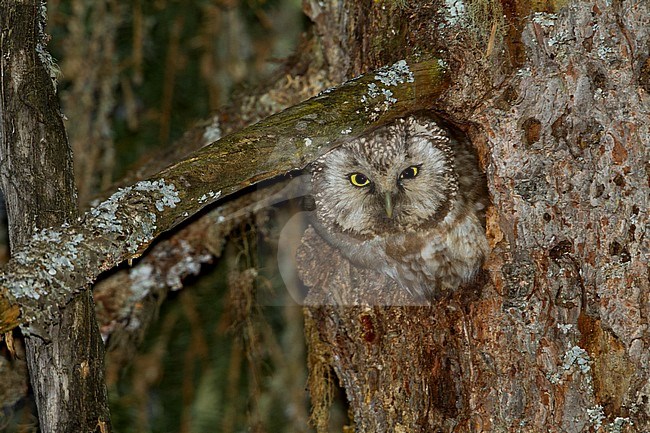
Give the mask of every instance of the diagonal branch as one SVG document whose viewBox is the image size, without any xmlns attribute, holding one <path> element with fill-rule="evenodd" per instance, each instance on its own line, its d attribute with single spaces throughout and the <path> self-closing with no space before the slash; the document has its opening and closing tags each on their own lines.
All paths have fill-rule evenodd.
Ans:
<svg viewBox="0 0 650 433">
<path fill-rule="evenodd" d="M 217 141 L 144 181 L 119 189 L 112 196 L 89 211 L 75 224 L 43 230 L 35 234 L 26 248 L 15 253 L 0 275 L 0 332 L 5 332 L 20 324 L 45 320 L 56 321 L 58 309 L 65 305 L 85 285 L 94 281 L 100 273 L 114 267 L 123 261 L 138 258 L 157 236 L 180 223 L 212 202 L 259 182 L 303 167 L 338 144 L 409 112 L 428 108 L 445 87 L 445 75 L 438 61 L 434 59 L 411 64 L 402 61 L 361 76 Z M 44 331 L 32 328 L 26 329 L 39 334 Z"/>
</svg>

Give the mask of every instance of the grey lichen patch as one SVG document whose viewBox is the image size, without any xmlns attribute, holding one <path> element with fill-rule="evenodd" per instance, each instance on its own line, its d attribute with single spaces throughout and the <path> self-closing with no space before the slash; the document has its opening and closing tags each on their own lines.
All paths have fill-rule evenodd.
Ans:
<svg viewBox="0 0 650 433">
<path fill-rule="evenodd" d="M 19 264 L 32 271 L 32 274 L 26 274 L 16 279 L 7 285 L 10 294 L 15 300 L 28 299 L 36 301 L 50 294 L 52 290 L 57 290 L 62 285 L 55 279 L 60 275 L 75 270 L 74 263 L 79 254 L 78 247 L 84 241 L 84 236 L 79 233 L 64 237 L 61 232 L 50 229 L 44 229 L 36 232 L 26 249 L 21 250 L 15 253 L 12 258 Z M 57 245 L 55 252 L 51 251 L 51 244 Z M 41 253 L 28 253 L 28 251 L 45 251 Z"/>
<path fill-rule="evenodd" d="M 586 350 L 578 346 L 572 346 L 565 354 L 562 367 L 564 371 L 569 371 L 573 366 L 577 366 L 580 371 L 584 374 L 588 374 L 591 369 L 591 360 Z"/>
<path fill-rule="evenodd" d="M 32 275 L 21 278 L 16 278 L 12 284 L 8 286 L 8 294 L 16 300 L 30 299 L 39 300 L 44 295 L 48 294 L 47 290 L 45 290 L 45 286 Z"/>
<path fill-rule="evenodd" d="M 121 189 L 86 213 L 84 218 L 83 227 L 63 225 L 60 230 L 46 229 L 36 231 L 29 243 L 20 251 L 14 253 L 8 271 L 0 276 L 0 284 L 7 288 L 9 296 L 21 305 L 21 313 L 25 322 L 40 322 L 58 317 L 57 311 L 78 291 L 93 280 L 87 277 L 89 265 L 96 273 L 98 260 L 100 271 L 114 267 L 124 257 L 123 250 L 125 244 L 130 255 L 138 252 L 152 240 L 156 233 L 156 220 L 160 212 L 176 206 L 180 199 L 175 187 L 161 179 L 153 181 L 142 181 L 132 186 Z M 141 286 L 133 296 L 142 296 L 148 288 Z"/>
<path fill-rule="evenodd" d="M 129 270 L 129 278 L 131 282 L 130 288 L 131 292 L 131 300 L 135 302 L 144 299 L 156 285 L 154 274 L 155 269 L 153 265 L 149 264 L 142 264 Z"/>
<path fill-rule="evenodd" d="M 156 211 L 163 212 L 166 207 L 173 208 L 181 201 L 178 192 L 173 184 L 168 184 L 162 179 L 154 181 L 141 181 L 132 186 L 120 189 L 109 198 L 93 208 L 86 215 L 86 219 L 92 226 L 104 231 L 124 235 L 129 252 L 134 253 L 138 251 L 143 244 L 150 242 L 153 238 L 156 227 L 157 213 L 146 204 L 151 202 Z"/>
<path fill-rule="evenodd" d="M 197 254 L 192 247 L 187 241 L 183 240 L 180 243 L 183 259 L 171 267 L 167 273 L 165 280 L 168 287 L 172 290 L 178 290 L 183 287 L 182 280 L 185 277 L 189 275 L 197 275 L 199 272 L 202 264 L 211 260 L 212 256 L 209 254 Z"/>
<path fill-rule="evenodd" d="M 221 191 L 213 192 L 215 191 L 209 191 L 208 193 L 204 194 L 196 200 L 201 204 L 211 202 L 217 200 L 221 195 Z"/>
<path fill-rule="evenodd" d="M 203 141 L 205 145 L 212 143 L 218 140 L 222 137 L 222 133 L 219 120 L 217 116 L 215 116 L 210 124 L 205 129 L 203 135 Z"/>
<path fill-rule="evenodd" d="M 328 94 L 335 90 L 338 86 L 334 86 L 325 89 L 318 93 L 317 96 L 323 96 Z"/>
<path fill-rule="evenodd" d="M 410 70 L 406 61 L 404 60 L 400 60 L 389 67 L 380 68 L 374 77 L 378 81 L 385 86 L 394 86 L 408 82 L 414 82 L 414 75 Z"/>
<path fill-rule="evenodd" d="M 532 21 L 542 26 L 547 28 L 555 26 L 557 18 L 557 14 L 553 14 L 545 12 L 535 12 L 532 16 Z"/>
<path fill-rule="evenodd" d="M 8 285 L 8 292 L 11 297 L 16 300 L 28 299 L 39 300 L 43 296 L 48 294 L 45 285 L 38 281 L 33 274 L 22 278 L 18 278 L 14 279 L 13 284 Z M 41 274 L 40 269 L 34 268 L 35 273 Z M 43 275 L 47 281 L 48 278 L 46 275 Z"/>
<path fill-rule="evenodd" d="M 597 405 L 592 408 L 587 408 L 586 412 L 590 423 L 597 431 L 602 425 L 603 420 L 605 420 L 604 410 L 601 405 Z"/>
<path fill-rule="evenodd" d="M 62 73 L 55 60 L 49 52 L 45 47 L 45 46 L 40 43 L 36 45 L 36 52 L 39 59 L 44 67 L 48 73 L 53 86 L 56 92 L 58 82 L 58 77 L 62 75 Z"/>
<path fill-rule="evenodd" d="M 368 84 L 367 97 L 371 98 L 375 98 L 380 95 L 379 87 L 378 87 L 376 83 L 373 82 Z M 366 102 L 367 101 L 366 96 L 365 94 L 362 98 L 362 102 Z"/>
<path fill-rule="evenodd" d="M 384 95 L 386 101 L 391 104 L 397 102 L 397 99 L 393 97 L 393 93 L 391 90 L 387 89 L 382 89 L 381 93 Z"/>
<path fill-rule="evenodd" d="M 174 185 L 165 183 L 164 179 L 160 179 L 156 181 L 141 181 L 135 184 L 133 188 L 137 191 L 154 193 L 158 193 L 162 196 L 156 200 L 155 205 L 156 209 L 161 212 L 167 207 L 174 208 L 180 201 L 179 195 Z"/>
<path fill-rule="evenodd" d="M 116 192 L 107 199 L 91 209 L 86 215 L 86 219 L 92 219 L 94 224 L 97 228 L 111 232 L 120 232 L 123 230 L 122 221 L 118 218 L 117 214 L 120 204 L 128 195 L 131 191 L 133 187 L 119 188 Z"/>
<path fill-rule="evenodd" d="M 84 236 L 79 233 L 74 235 L 66 242 L 61 244 L 61 248 L 56 254 L 52 253 L 47 253 L 45 257 L 46 261 L 49 265 L 47 269 L 48 274 L 52 275 L 56 275 L 60 272 L 73 271 L 75 268 L 74 262 L 78 256 L 78 246 L 84 241 Z"/>
<path fill-rule="evenodd" d="M 373 115 L 377 116 L 379 111 L 388 109 L 389 106 L 397 102 L 390 87 L 397 86 L 401 84 L 414 82 L 414 75 L 405 60 L 400 60 L 392 65 L 381 68 L 375 72 L 374 81 L 368 84 L 366 93 L 361 97 L 361 101 L 365 106 L 365 111 L 374 111 Z M 378 105 L 372 105 L 377 102 L 381 103 Z M 375 100 L 380 99 L 380 101 Z"/>
<path fill-rule="evenodd" d="M 616 417 L 613 422 L 606 425 L 605 430 L 610 433 L 621 433 L 625 425 L 633 425 L 632 421 L 627 417 Z"/>
<path fill-rule="evenodd" d="M 445 20 L 448 25 L 453 26 L 461 22 L 466 15 L 466 9 L 465 4 L 463 0 L 445 0 Z"/>
<path fill-rule="evenodd" d="M 633 425 L 632 421 L 627 417 L 617 417 L 610 423 L 603 423 L 607 418 L 605 414 L 603 406 L 597 405 L 592 408 L 587 408 L 586 410 L 589 421 L 596 431 L 600 431 L 602 427 L 606 433 L 621 433 L 626 425 Z"/>
<path fill-rule="evenodd" d="M 592 383 L 591 376 L 587 374 L 590 373 L 592 360 L 586 350 L 578 346 L 573 346 L 565 352 L 562 364 L 556 373 L 551 374 L 548 379 L 551 383 L 556 384 L 562 383 L 565 377 L 572 375 L 574 373 L 579 372 L 586 375 L 586 383 L 590 388 Z"/>
<path fill-rule="evenodd" d="M 49 321 L 58 316 L 58 309 L 66 304 L 74 290 L 84 286 L 86 281 L 82 279 L 76 265 L 76 259 L 80 253 L 80 246 L 84 240 L 84 236 L 80 233 L 63 234 L 53 230 L 47 229 L 38 232 L 24 249 L 13 254 L 14 263 L 8 266 L 6 273 L 0 276 L 0 284 L 7 289 L 7 293 L 12 302 L 20 303 L 23 322 L 29 325 L 23 327 L 23 331 L 48 338 L 41 325 L 44 320 Z M 72 285 L 79 280 L 79 287 Z"/>
</svg>

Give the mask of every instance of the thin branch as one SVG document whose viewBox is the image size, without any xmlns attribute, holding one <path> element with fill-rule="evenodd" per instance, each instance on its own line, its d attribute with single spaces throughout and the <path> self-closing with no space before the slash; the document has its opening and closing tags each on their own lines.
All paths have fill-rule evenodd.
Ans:
<svg viewBox="0 0 650 433">
<path fill-rule="evenodd" d="M 37 232 L 27 247 L 15 253 L 0 275 L 0 332 L 5 332 L 20 324 L 48 319 L 56 322 L 58 311 L 86 284 L 93 282 L 99 274 L 125 261 L 139 257 L 157 236 L 180 223 L 212 202 L 259 182 L 303 167 L 338 144 L 409 112 L 428 108 L 445 87 L 445 74 L 437 59 L 412 64 L 402 61 L 359 77 L 215 142 L 146 180 L 118 190 L 112 196 L 89 211 L 75 224 Z M 43 329 L 26 328 L 46 338 Z"/>
</svg>

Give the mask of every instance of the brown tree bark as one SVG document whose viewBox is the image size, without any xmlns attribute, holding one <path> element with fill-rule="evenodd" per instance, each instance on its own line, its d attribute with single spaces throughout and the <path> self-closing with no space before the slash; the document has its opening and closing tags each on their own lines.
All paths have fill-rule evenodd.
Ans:
<svg viewBox="0 0 650 433">
<path fill-rule="evenodd" d="M 3 162 L 0 173 L 8 213 L 10 242 L 13 251 L 27 243 L 36 229 L 73 222 L 77 215 L 76 191 L 74 183 L 71 152 L 69 148 L 55 91 L 55 67 L 45 48 L 45 5 L 39 1 L 19 2 L 3 0 L 0 4 L 0 30 L 2 35 L 1 58 L 0 151 Z M 50 317 L 44 316 L 30 324 L 30 328 L 23 328 L 30 376 L 39 414 L 41 432 L 73 432 L 110 431 L 108 404 L 104 379 L 104 349 L 95 318 L 94 307 L 90 291 L 88 286 L 60 312 L 52 311 Z M 39 329 L 38 335 L 30 334 L 29 329 Z"/>
<path fill-rule="evenodd" d="M 314 22 L 332 76 L 337 81 L 414 54 L 441 53 L 452 71 L 452 87 L 440 97 L 425 104 L 470 135 L 485 167 L 493 205 L 486 223 L 494 251 L 485 266 L 484 282 L 430 309 L 403 310 L 323 307 L 308 311 L 308 337 L 311 344 L 312 387 L 317 421 L 322 428 L 327 384 L 321 380 L 333 368 L 347 392 L 355 424 L 360 431 L 476 431 L 647 431 L 650 414 L 648 407 L 648 240 L 647 236 L 649 47 L 647 4 L 630 2 L 535 2 L 536 11 L 526 2 L 511 1 L 461 2 L 343 2 L 333 1 L 305 1 L 305 9 Z M 165 229 L 199 207 L 194 204 L 172 211 L 162 223 Z M 109 267 L 130 256 L 124 247 L 112 249 L 104 264 Z M 202 191 L 187 193 L 194 201 L 216 185 L 197 182 Z M 201 168 L 200 177 L 208 175 L 219 159 L 214 157 Z M 16 324 L 9 308 L 1 320 Z M 310 294 L 315 300 L 327 290 Z"/>
<path fill-rule="evenodd" d="M 492 248 L 480 282 L 431 307 L 414 308 L 368 305 L 355 299 L 367 299 L 373 285 L 391 284 L 370 271 L 354 269 L 324 244 L 309 240 L 300 257 L 305 282 L 312 286 L 306 311 L 314 418 L 318 431 L 326 431 L 332 370 L 347 394 L 353 426 L 360 432 L 491 432 L 514 431 L 589 432 L 645 432 L 650 430 L 650 360 L 648 256 L 649 121 L 650 13 L 647 2 L 496 2 L 342 2 L 306 2 L 306 8 L 319 33 L 331 70 L 353 75 L 379 63 L 390 63 L 412 52 L 438 52 L 451 68 L 452 86 L 429 107 L 470 135 L 485 168 L 492 204 L 488 212 L 487 231 Z M 331 301 L 338 298 L 357 305 L 350 307 Z"/>
</svg>

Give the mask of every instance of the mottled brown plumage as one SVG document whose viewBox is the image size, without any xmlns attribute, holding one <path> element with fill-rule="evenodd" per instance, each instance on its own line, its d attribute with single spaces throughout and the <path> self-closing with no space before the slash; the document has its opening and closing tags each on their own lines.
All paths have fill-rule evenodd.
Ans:
<svg viewBox="0 0 650 433">
<path fill-rule="evenodd" d="M 395 122 L 332 150 L 313 164 L 311 186 L 316 205 L 312 223 L 316 232 L 354 265 L 377 270 L 393 279 L 416 298 L 430 300 L 438 298 L 474 276 L 488 250 L 481 216 L 485 206 L 485 188 L 470 143 L 456 139 L 428 117 L 413 115 Z"/>
</svg>

